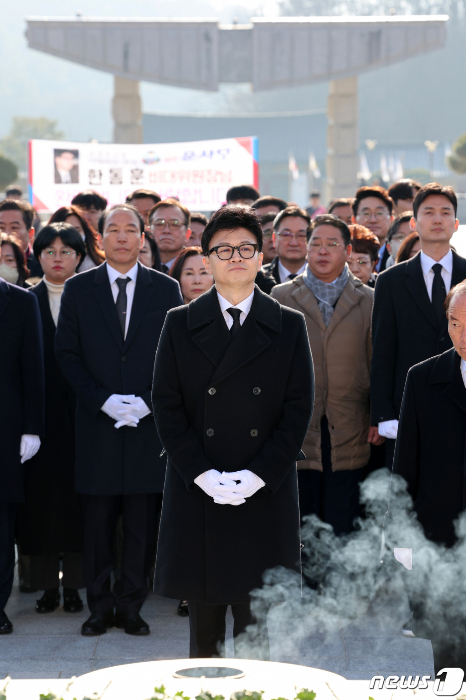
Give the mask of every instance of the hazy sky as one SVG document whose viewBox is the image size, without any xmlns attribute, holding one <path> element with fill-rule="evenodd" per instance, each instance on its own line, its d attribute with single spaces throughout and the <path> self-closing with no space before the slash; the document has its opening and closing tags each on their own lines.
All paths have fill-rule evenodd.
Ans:
<svg viewBox="0 0 466 700">
<path fill-rule="evenodd" d="M 78 11 L 87 16 L 116 16 L 141 17 L 194 16 L 217 17 L 224 22 L 231 22 L 234 17 L 243 22 L 255 14 L 278 15 L 276 0 L 243 0 L 240 4 L 230 0 L 133 0 L 32 0 L 17 0 L 9 5 L 0 25 L 0 93 L 3 99 L 0 114 L 0 138 L 8 133 L 13 115 L 42 116 L 57 119 L 67 138 L 73 140 L 109 140 L 111 136 L 111 124 L 110 106 L 113 90 L 113 79 L 111 75 L 84 67 L 29 49 L 24 34 L 26 27 L 25 17 L 34 16 L 74 16 Z M 141 89 L 144 111 L 179 112 L 197 108 L 204 103 L 207 109 L 216 96 L 145 83 Z"/>
</svg>

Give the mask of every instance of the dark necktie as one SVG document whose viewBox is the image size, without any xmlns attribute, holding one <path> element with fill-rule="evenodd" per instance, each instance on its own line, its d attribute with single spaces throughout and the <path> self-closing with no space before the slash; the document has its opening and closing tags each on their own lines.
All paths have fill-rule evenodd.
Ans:
<svg viewBox="0 0 466 700">
<path fill-rule="evenodd" d="M 445 315 L 444 306 L 446 295 L 446 290 L 444 281 L 441 274 L 442 266 L 439 262 L 431 266 L 434 273 L 434 278 L 432 286 L 432 303 L 439 325 L 441 325 Z"/>
<path fill-rule="evenodd" d="M 126 278 L 117 278 L 116 283 L 119 289 L 119 292 L 116 301 L 116 307 L 123 335 L 123 339 L 125 337 L 126 321 L 127 302 L 127 298 L 126 287 L 131 278 L 128 277 Z"/>
<path fill-rule="evenodd" d="M 233 338 L 241 328 L 240 319 L 241 309 L 229 308 L 228 307 L 227 312 L 233 317 L 233 324 L 230 330 L 231 337 Z"/>
<path fill-rule="evenodd" d="M 168 275 L 169 273 L 169 267 L 166 265 L 162 263 L 161 264 L 161 270 L 163 273 Z"/>
<path fill-rule="evenodd" d="M 288 275 L 288 279 L 291 280 L 295 279 L 297 276 L 297 274 L 296 273 L 292 273 Z"/>
</svg>

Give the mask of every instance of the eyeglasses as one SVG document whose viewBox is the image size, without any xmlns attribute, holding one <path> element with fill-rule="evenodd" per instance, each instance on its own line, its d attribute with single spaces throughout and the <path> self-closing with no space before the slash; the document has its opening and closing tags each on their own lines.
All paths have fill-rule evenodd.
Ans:
<svg viewBox="0 0 466 700">
<path fill-rule="evenodd" d="M 71 256 L 72 254 L 76 254 L 76 251 L 64 250 L 59 251 L 51 250 L 45 250 L 43 251 L 42 251 L 44 255 L 50 258 L 54 258 L 53 257 L 58 254 L 61 257 L 66 257 L 64 258 Z"/>
<path fill-rule="evenodd" d="M 372 217 L 374 215 L 377 221 L 381 221 L 389 216 L 389 212 L 378 211 L 374 212 L 357 214 L 357 220 L 365 222 L 368 222 Z"/>
<path fill-rule="evenodd" d="M 352 260 L 348 260 L 348 264 L 349 266 L 357 264 L 358 266 L 365 267 L 369 266 L 370 262 L 366 260 L 360 259 L 354 259 Z"/>
<path fill-rule="evenodd" d="M 313 249 L 315 251 L 320 250 L 323 246 L 327 252 L 331 252 L 343 244 L 335 242 L 336 241 L 329 241 L 325 243 L 323 243 L 315 241 L 315 242 L 311 241 L 309 244 L 309 248 Z"/>
<path fill-rule="evenodd" d="M 393 236 L 391 240 L 401 242 L 405 240 L 406 236 L 400 235 L 402 236 Z"/>
<path fill-rule="evenodd" d="M 263 231 L 263 238 L 271 238 L 273 235 L 273 230 L 269 230 L 267 231 Z"/>
<path fill-rule="evenodd" d="M 157 219 L 151 223 L 151 228 L 155 228 L 157 230 L 163 230 L 168 223 L 168 225 L 170 230 L 173 231 L 179 230 L 181 227 L 186 225 L 185 222 L 175 219 L 169 220 L 161 219 Z"/>
<path fill-rule="evenodd" d="M 223 245 L 214 247 L 209 250 L 209 255 L 214 252 L 216 253 L 219 259 L 223 260 L 227 260 L 231 259 L 233 255 L 235 250 L 238 250 L 239 255 L 244 259 L 251 259 L 255 254 L 259 247 L 258 244 L 244 244 L 239 246 L 231 246 Z"/>
<path fill-rule="evenodd" d="M 295 237 L 297 241 L 301 242 L 306 241 L 307 237 L 307 235 L 305 232 L 295 233 L 290 232 L 290 231 L 285 230 L 280 232 L 277 235 L 286 240 L 291 239 Z"/>
</svg>

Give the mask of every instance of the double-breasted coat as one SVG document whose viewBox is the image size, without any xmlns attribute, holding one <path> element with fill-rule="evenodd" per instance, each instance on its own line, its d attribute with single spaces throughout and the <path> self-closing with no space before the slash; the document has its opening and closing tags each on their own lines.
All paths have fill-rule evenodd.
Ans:
<svg viewBox="0 0 466 700">
<path fill-rule="evenodd" d="M 37 299 L 27 291 L 0 279 L 0 502 L 18 503 L 24 501 L 24 474 L 25 464 L 21 465 L 20 454 L 21 436 L 25 434 L 44 436 L 44 368 L 42 330 Z"/>
<path fill-rule="evenodd" d="M 169 312 L 157 351 L 153 388 L 153 409 L 158 430 L 168 458 L 155 576 L 155 591 L 163 596 L 221 604 L 247 602 L 252 589 L 262 586 L 263 571 L 280 565 L 292 569 L 299 566 L 300 550 L 296 460 L 302 457 L 301 448 L 311 418 L 313 403 L 313 366 L 304 319 L 302 313 L 283 307 L 256 287 L 251 308 L 240 331 L 232 340 L 222 313 L 215 286 L 187 306 Z M 193 482 L 199 475 L 211 469 L 228 472 L 248 469 L 264 480 L 266 485 L 240 506 L 218 505 Z"/>
<path fill-rule="evenodd" d="M 114 420 L 100 409 L 112 394 L 133 394 L 140 397 L 151 407 L 151 391 L 155 353 L 167 311 L 183 304 L 178 283 L 168 276 L 139 264 L 128 330 L 124 340 L 106 268 L 104 264 L 67 280 L 62 297 L 55 341 L 55 348 L 59 367 L 77 396 L 76 421 L 76 490 L 80 493 L 95 495 L 120 495 L 162 493 L 166 460 L 159 457 L 162 449 L 151 414 L 142 419 L 136 428 L 125 426 L 116 430 Z"/>
<path fill-rule="evenodd" d="M 454 521 L 466 507 L 466 391 L 460 369 L 460 357 L 453 348 L 438 356 L 433 357 L 413 367 L 408 373 L 402 406 L 393 468 L 393 472 L 402 476 L 408 484 L 408 490 L 414 502 L 414 508 L 428 538 L 451 547 L 455 543 Z M 411 546 L 408 542 L 399 546 Z"/>
<path fill-rule="evenodd" d="M 47 287 L 43 281 L 30 290 L 38 299 L 44 339 L 45 391 L 45 435 L 38 453 L 26 463 L 25 480 L 26 501 L 19 512 L 18 523 L 22 554 L 47 555 L 62 552 L 82 552 L 82 530 L 79 497 L 74 488 L 75 442 L 74 426 L 75 421 L 76 397 L 59 368 L 55 357 L 54 346 L 56 328 L 50 309 Z"/>
</svg>

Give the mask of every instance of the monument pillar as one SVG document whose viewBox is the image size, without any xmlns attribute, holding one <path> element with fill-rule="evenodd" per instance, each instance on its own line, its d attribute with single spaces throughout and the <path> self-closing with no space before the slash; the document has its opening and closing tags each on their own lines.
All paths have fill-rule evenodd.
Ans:
<svg viewBox="0 0 466 700">
<path fill-rule="evenodd" d="M 113 143 L 143 143 L 142 117 L 142 106 L 139 91 L 139 81 L 120 77 L 114 75 L 114 95 L 112 103 L 112 113 L 114 122 L 113 137 Z"/>
<path fill-rule="evenodd" d="M 326 163 L 327 185 L 326 198 L 327 202 L 342 197 L 353 197 L 358 185 L 357 173 L 359 165 L 358 100 L 358 79 L 356 75 L 348 78 L 339 79 L 330 81 L 327 108 L 328 121 L 327 136 L 327 154 Z"/>
</svg>

